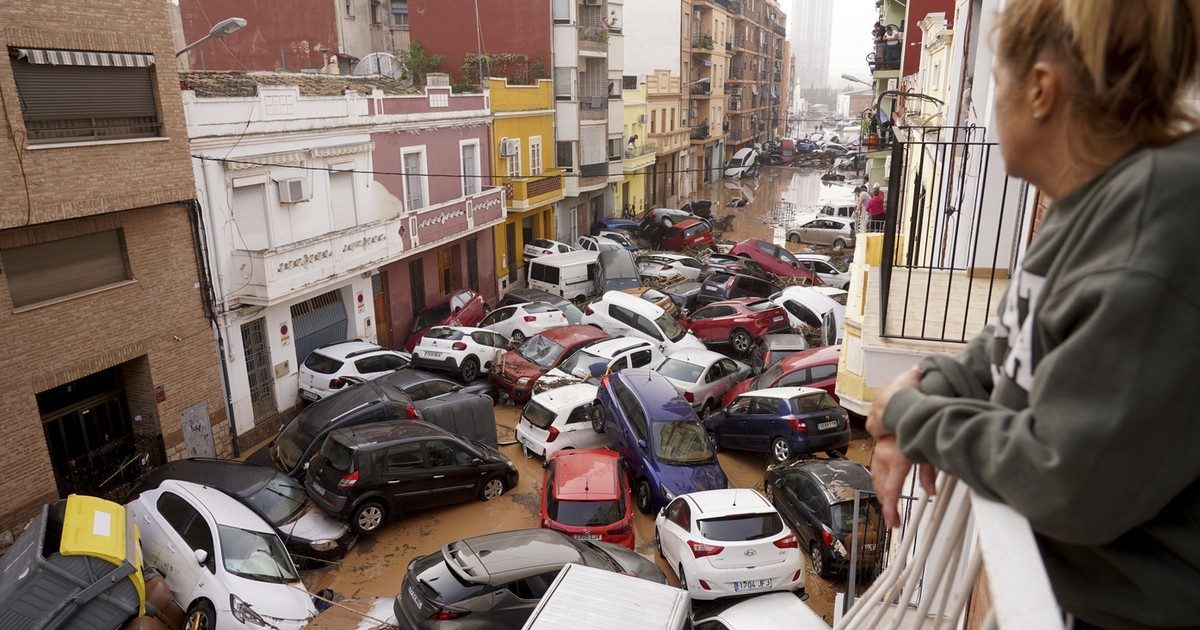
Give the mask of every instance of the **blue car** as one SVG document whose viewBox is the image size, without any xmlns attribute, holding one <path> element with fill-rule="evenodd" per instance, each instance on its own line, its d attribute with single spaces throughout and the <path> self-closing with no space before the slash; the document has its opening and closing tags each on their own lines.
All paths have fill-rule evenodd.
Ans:
<svg viewBox="0 0 1200 630">
<path fill-rule="evenodd" d="M 596 222 L 591 226 L 590 233 L 593 237 L 599 235 L 601 231 L 619 231 L 631 234 L 637 234 L 640 224 L 636 221 L 619 218 L 605 218 Z"/>
<path fill-rule="evenodd" d="M 845 456 L 851 437 L 848 414 L 830 395 L 821 389 L 794 386 L 770 388 L 748 391 L 738 395 L 727 405 L 703 421 L 713 447 L 769 453 L 776 462 L 785 462 L 796 455 L 824 451 L 831 456 Z"/>
<path fill-rule="evenodd" d="M 665 377 L 654 371 L 630 368 L 611 373 L 602 379 L 597 395 L 600 411 L 592 416 L 593 428 L 606 436 L 610 445 L 622 458 L 634 487 L 635 502 L 643 513 L 652 514 L 679 495 L 706 490 L 728 488 L 728 480 L 717 461 L 715 451 L 692 407 Z"/>
</svg>

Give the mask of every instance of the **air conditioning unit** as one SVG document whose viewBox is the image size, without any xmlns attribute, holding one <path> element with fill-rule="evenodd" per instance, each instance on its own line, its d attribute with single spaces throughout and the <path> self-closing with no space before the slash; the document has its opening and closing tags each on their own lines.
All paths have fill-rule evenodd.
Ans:
<svg viewBox="0 0 1200 630">
<path fill-rule="evenodd" d="M 307 179 L 303 178 L 290 178 L 288 179 L 276 180 L 280 202 L 286 204 L 296 203 L 307 201 L 311 195 Z"/>
<path fill-rule="evenodd" d="M 519 140 L 505 138 L 501 140 L 500 153 L 501 157 L 511 157 L 516 155 L 519 151 Z"/>
<path fill-rule="evenodd" d="M 583 4 L 590 6 L 601 6 L 604 0 L 583 0 Z"/>
<path fill-rule="evenodd" d="M 645 124 L 647 121 L 647 115 L 645 114 L 640 114 L 637 120 L 639 124 Z"/>
</svg>

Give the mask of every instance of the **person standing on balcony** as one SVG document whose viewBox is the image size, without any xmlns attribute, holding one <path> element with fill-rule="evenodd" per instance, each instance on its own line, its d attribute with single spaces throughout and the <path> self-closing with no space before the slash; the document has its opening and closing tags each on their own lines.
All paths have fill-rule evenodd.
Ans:
<svg viewBox="0 0 1200 630">
<path fill-rule="evenodd" d="M 1200 391 L 1192 376 L 1200 360 L 1200 223 L 1196 202 L 1200 194 L 1200 137 L 1196 118 L 1185 101 L 1197 84 L 1200 0 L 1009 0 L 997 23 L 995 115 L 1000 150 L 1010 175 L 1023 178 L 1055 200 L 1012 278 L 995 323 L 985 328 L 958 357 L 930 357 L 877 392 L 867 426 L 877 440 L 871 470 L 889 525 L 898 524 L 897 500 L 912 463 L 921 464 L 918 477 L 931 490 L 935 467 L 958 477 L 982 496 L 1006 503 L 1029 520 L 1058 602 L 1073 616 L 1075 627 L 1179 627 L 1200 625 Z"/>
<path fill-rule="evenodd" d="M 872 189 L 871 194 L 865 205 L 869 223 L 877 225 L 886 220 L 886 209 L 885 198 L 881 188 L 876 184 Z"/>
</svg>

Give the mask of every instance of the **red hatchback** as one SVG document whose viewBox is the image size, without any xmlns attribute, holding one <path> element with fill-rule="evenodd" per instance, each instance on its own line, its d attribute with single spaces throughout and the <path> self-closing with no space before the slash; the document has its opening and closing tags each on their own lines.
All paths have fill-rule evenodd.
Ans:
<svg viewBox="0 0 1200 630">
<path fill-rule="evenodd" d="M 628 480 L 617 453 L 606 449 L 560 450 L 551 456 L 544 475 L 540 512 L 542 527 L 560 532 L 583 541 L 599 541 L 621 545 L 633 551 L 635 545 L 633 526 L 633 503 Z"/>
<path fill-rule="evenodd" d="M 737 298 L 712 303 L 697 310 L 681 321 L 682 326 L 693 333 L 705 344 L 717 344 L 730 343 L 738 353 L 747 353 L 755 340 L 771 332 L 787 330 L 790 326 L 786 311 L 772 302 L 761 298 Z"/>
<path fill-rule="evenodd" d="M 744 258 L 748 258 L 759 264 L 766 271 L 781 277 L 807 280 L 813 285 L 823 285 L 822 281 L 811 271 L 801 264 L 797 258 L 790 252 L 783 248 L 760 239 L 750 238 L 738 243 L 730 250 L 729 254 Z"/>
<path fill-rule="evenodd" d="M 437 326 L 459 326 L 474 327 L 484 318 L 488 311 L 486 303 L 481 295 L 470 289 L 462 289 L 448 296 L 437 298 L 416 313 L 404 349 L 411 352 L 430 328 Z"/>
<path fill-rule="evenodd" d="M 608 334 L 595 327 L 587 325 L 572 325 L 553 328 L 529 338 L 515 350 L 505 353 L 495 361 L 489 374 L 489 379 L 508 394 L 509 398 L 516 402 L 523 402 L 529 399 L 535 381 L 550 370 L 556 367 L 567 357 L 580 347 L 591 342 L 609 338 Z"/>
<path fill-rule="evenodd" d="M 791 386 L 805 386 L 824 390 L 837 400 L 835 391 L 840 350 L 840 346 L 827 346 L 790 354 L 777 363 L 765 369 L 759 376 L 742 381 L 727 392 L 723 401 L 723 405 L 728 405 L 738 395 L 750 390 Z"/>
<path fill-rule="evenodd" d="M 671 251 L 680 251 L 697 246 L 704 246 L 715 250 L 715 240 L 710 227 L 704 222 L 694 219 L 688 219 L 672 226 L 664 231 L 660 247 L 661 249 Z"/>
</svg>

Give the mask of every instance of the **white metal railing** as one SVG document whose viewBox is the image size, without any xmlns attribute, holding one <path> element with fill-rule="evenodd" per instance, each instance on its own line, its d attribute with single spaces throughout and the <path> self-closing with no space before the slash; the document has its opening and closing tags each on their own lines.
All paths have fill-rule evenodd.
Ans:
<svg viewBox="0 0 1200 630">
<path fill-rule="evenodd" d="M 1063 616 L 1054 597 L 1028 520 L 1006 506 L 980 497 L 956 479 L 943 473 L 938 479 L 937 496 L 931 498 L 921 489 L 909 510 L 901 540 L 890 555 L 889 565 L 834 627 L 847 630 L 928 628 L 1043 629 L 1064 628 Z M 971 612 L 972 620 L 982 619 L 981 624 L 967 623 L 966 612 L 974 591 L 984 583 L 977 580 L 986 566 L 988 599 L 978 600 Z"/>
</svg>

